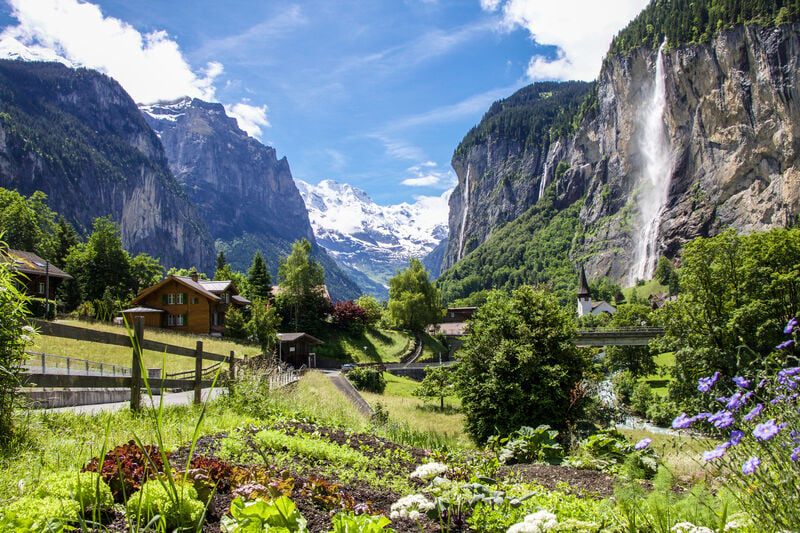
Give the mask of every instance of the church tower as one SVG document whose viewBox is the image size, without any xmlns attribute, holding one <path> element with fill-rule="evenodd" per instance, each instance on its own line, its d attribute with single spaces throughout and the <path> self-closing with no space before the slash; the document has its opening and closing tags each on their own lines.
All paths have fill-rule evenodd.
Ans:
<svg viewBox="0 0 800 533">
<path fill-rule="evenodd" d="M 577 296 L 578 300 L 577 306 L 578 316 L 583 316 L 592 313 L 592 302 L 584 267 L 582 264 L 580 272 L 580 283 Z"/>
</svg>

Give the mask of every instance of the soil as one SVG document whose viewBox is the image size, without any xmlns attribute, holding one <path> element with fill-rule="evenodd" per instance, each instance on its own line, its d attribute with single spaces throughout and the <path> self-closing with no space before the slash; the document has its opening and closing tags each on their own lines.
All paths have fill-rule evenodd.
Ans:
<svg viewBox="0 0 800 533">
<path fill-rule="evenodd" d="M 603 498 L 613 495 L 615 478 L 608 474 L 592 470 L 581 469 L 565 466 L 555 466 L 544 464 L 519 464 L 517 465 L 501 467 L 498 473 L 500 479 L 514 478 L 520 481 L 537 483 L 550 490 L 562 490 L 584 497 Z"/>
</svg>

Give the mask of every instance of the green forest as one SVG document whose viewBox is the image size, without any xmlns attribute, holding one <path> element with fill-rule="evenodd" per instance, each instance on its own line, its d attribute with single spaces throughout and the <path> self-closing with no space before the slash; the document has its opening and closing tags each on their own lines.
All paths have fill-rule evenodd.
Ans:
<svg viewBox="0 0 800 533">
<path fill-rule="evenodd" d="M 655 0 L 650 3 L 631 23 L 618 33 L 612 42 L 607 57 L 623 54 L 641 46 L 657 49 L 666 37 L 669 47 L 674 47 L 689 43 L 708 42 L 717 32 L 734 27 L 739 24 L 756 24 L 767 27 L 800 21 L 800 0 Z"/>
</svg>

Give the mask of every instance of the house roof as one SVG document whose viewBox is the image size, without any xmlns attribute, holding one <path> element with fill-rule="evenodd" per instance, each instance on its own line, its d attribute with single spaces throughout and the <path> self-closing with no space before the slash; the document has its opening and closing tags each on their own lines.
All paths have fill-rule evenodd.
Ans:
<svg viewBox="0 0 800 533">
<path fill-rule="evenodd" d="M 300 332 L 295 333 L 279 333 L 276 335 L 281 343 L 285 343 L 294 342 L 303 338 L 307 338 L 311 344 L 322 344 L 324 342 L 308 334 Z"/>
<path fill-rule="evenodd" d="M 251 301 L 245 298 L 238 295 L 233 295 L 231 299 L 235 302 L 241 305 L 250 305 Z"/>
<path fill-rule="evenodd" d="M 613 308 L 615 308 L 613 305 L 605 301 L 599 300 L 601 301 L 593 301 L 591 305 L 592 305 L 592 309 L 594 309 L 604 304 L 609 306 Z"/>
<path fill-rule="evenodd" d="M 194 290 L 212 301 L 217 302 L 221 300 L 220 297 L 207 290 L 197 282 L 193 281 L 190 277 L 172 275 L 167 277 L 158 283 L 142 290 L 131 302 L 135 304 L 140 302 L 147 296 L 160 288 L 167 283 L 174 280 L 175 281 Z"/>
<path fill-rule="evenodd" d="M 158 309 L 151 308 L 147 307 L 143 307 L 135 307 L 127 309 L 120 311 L 123 313 L 164 313 L 165 311 Z"/>
<path fill-rule="evenodd" d="M 468 323 L 466 322 L 449 322 L 451 323 L 444 322 L 446 323 L 435 324 L 435 332 L 440 333 L 446 336 L 461 336 L 465 334 Z"/>
<path fill-rule="evenodd" d="M 449 307 L 448 306 L 447 311 L 473 311 L 477 310 L 477 307 Z"/>
<path fill-rule="evenodd" d="M 577 294 L 578 298 L 587 298 L 587 299 L 591 297 L 587 280 L 584 268 L 582 264 L 580 272 L 580 282 L 579 289 Z"/>
<path fill-rule="evenodd" d="M 210 281 L 208 280 L 199 280 L 197 283 L 203 287 L 206 290 L 213 293 L 222 293 L 233 283 L 229 280 Z"/>
<path fill-rule="evenodd" d="M 51 264 L 48 265 L 46 260 L 31 252 L 16 250 L 12 249 L 8 249 L 0 253 L 0 260 L 10 265 L 13 270 L 28 275 L 49 275 L 50 277 L 64 279 L 74 279 L 68 274 Z"/>
</svg>

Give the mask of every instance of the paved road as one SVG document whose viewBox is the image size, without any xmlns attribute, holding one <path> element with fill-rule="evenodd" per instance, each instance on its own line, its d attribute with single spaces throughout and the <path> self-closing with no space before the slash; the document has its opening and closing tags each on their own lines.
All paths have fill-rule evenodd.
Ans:
<svg viewBox="0 0 800 533">
<path fill-rule="evenodd" d="M 35 411 L 58 412 L 72 412 L 78 414 L 95 414 L 102 411 L 116 411 L 130 406 L 130 401 L 110 403 L 86 405 L 45 409 L 38 409 Z M 194 390 L 174 393 L 164 393 L 164 405 L 190 405 L 194 397 Z M 213 398 L 218 397 L 225 392 L 226 387 L 217 387 L 213 391 L 209 388 L 203 389 L 202 394 L 203 402 L 211 392 Z M 147 406 L 151 406 L 150 399 L 143 393 L 142 401 L 142 405 Z M 159 396 L 154 396 L 153 401 L 156 407 L 159 405 Z"/>
</svg>

